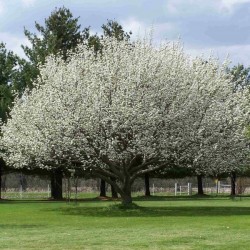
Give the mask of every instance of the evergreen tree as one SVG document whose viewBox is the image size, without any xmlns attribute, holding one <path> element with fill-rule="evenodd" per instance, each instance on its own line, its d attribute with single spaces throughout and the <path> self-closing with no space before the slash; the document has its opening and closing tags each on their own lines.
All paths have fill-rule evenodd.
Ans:
<svg viewBox="0 0 250 250">
<path fill-rule="evenodd" d="M 246 68 L 241 64 L 239 64 L 229 69 L 229 73 L 231 74 L 232 78 L 233 88 L 234 92 L 241 90 L 250 86 L 250 76 L 249 71 L 250 73 L 250 67 Z"/>
<path fill-rule="evenodd" d="M 45 24 L 44 26 L 36 22 L 35 21 L 35 26 L 38 33 L 32 33 L 26 29 L 24 29 L 25 36 L 27 37 L 31 44 L 31 47 L 26 46 L 22 45 L 23 50 L 30 61 L 30 64 L 28 65 L 33 73 L 30 78 L 27 85 L 32 86 L 32 83 L 39 73 L 38 64 L 44 64 L 47 56 L 52 54 L 56 55 L 58 54 L 62 55 L 64 60 L 68 59 L 67 58 L 67 54 L 69 50 L 74 50 L 80 42 L 86 39 L 89 35 L 89 29 L 85 29 L 81 32 L 81 26 L 78 22 L 80 17 L 74 18 L 69 9 L 63 7 L 58 9 L 56 8 L 46 20 L 45 18 Z"/>
<path fill-rule="evenodd" d="M 132 33 L 131 31 L 127 33 L 127 32 L 124 31 L 122 26 L 116 21 L 114 20 L 110 20 L 108 19 L 106 24 L 104 24 L 102 25 L 103 35 L 105 37 L 113 37 L 117 39 L 119 41 L 126 40 L 130 40 L 130 37 Z"/>
<path fill-rule="evenodd" d="M 10 106 L 13 101 L 13 96 L 12 92 L 14 83 L 16 79 L 18 70 L 18 57 L 12 52 L 7 50 L 4 43 L 0 43 L 0 117 L 4 122 L 7 118 L 8 111 Z"/>
</svg>

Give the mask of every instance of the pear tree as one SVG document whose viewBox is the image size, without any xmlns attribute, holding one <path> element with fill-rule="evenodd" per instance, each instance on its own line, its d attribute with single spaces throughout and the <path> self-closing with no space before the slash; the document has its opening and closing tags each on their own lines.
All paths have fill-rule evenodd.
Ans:
<svg viewBox="0 0 250 250">
<path fill-rule="evenodd" d="M 153 46 L 148 39 L 139 39 L 133 43 L 108 37 L 101 39 L 102 53 L 90 49 L 86 44 L 79 45 L 76 51 L 69 53 L 66 60 L 58 55 L 48 57 L 45 64 L 40 67 L 40 75 L 32 91 L 27 91 L 21 99 L 16 99 L 8 122 L 2 126 L 3 135 L 1 146 L 5 150 L 4 159 L 16 168 L 28 168 L 37 167 L 49 169 L 61 168 L 66 170 L 73 167 L 89 171 L 111 184 L 120 195 L 123 204 L 131 204 L 131 187 L 136 178 L 149 172 L 170 167 L 172 163 L 178 164 L 187 163 L 198 171 L 204 161 L 203 170 L 210 171 L 217 165 L 209 165 L 210 159 L 220 159 L 223 149 L 215 150 L 226 144 L 231 148 L 235 140 L 224 141 L 223 132 L 232 125 L 237 127 L 238 139 L 243 137 L 246 112 L 237 112 L 246 102 L 244 93 L 240 96 L 233 96 L 225 69 L 227 65 L 221 65 L 211 57 L 206 63 L 198 58 L 192 61 L 184 52 L 179 43 L 164 43 L 157 47 Z M 226 118 L 228 114 L 237 116 L 232 124 Z M 225 157 L 225 163 L 218 166 L 224 168 L 231 159 Z M 233 104 L 234 112 L 230 111 Z"/>
</svg>

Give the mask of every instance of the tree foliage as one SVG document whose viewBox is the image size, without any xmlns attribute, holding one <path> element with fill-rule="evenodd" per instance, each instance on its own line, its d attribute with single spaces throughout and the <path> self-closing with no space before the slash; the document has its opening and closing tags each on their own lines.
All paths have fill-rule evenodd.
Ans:
<svg viewBox="0 0 250 250">
<path fill-rule="evenodd" d="M 49 18 L 45 19 L 45 26 L 40 25 L 36 21 L 35 26 L 39 34 L 33 34 L 26 29 L 25 30 L 25 34 L 31 43 L 32 48 L 23 45 L 23 48 L 30 61 L 35 63 L 37 65 L 40 63 L 44 63 L 47 55 L 61 53 L 63 59 L 66 60 L 68 51 L 74 49 L 78 43 L 83 41 L 84 37 L 83 33 L 79 30 L 81 26 L 77 23 L 79 18 L 73 18 L 73 16 L 69 9 L 62 7 L 63 8 L 56 9 L 52 12 Z"/>
<path fill-rule="evenodd" d="M 85 41 L 87 44 L 89 48 L 94 48 L 94 51 L 97 52 L 97 51 L 101 52 L 102 48 L 101 39 L 106 38 L 114 38 L 118 40 L 116 41 L 120 41 L 124 40 L 129 41 L 132 34 L 132 32 L 131 31 L 127 33 L 123 28 L 117 21 L 108 19 L 106 24 L 103 24 L 101 28 L 102 28 L 102 33 L 99 37 L 98 34 L 91 35 L 90 32 L 90 27 L 86 28 L 85 31 Z"/>
<path fill-rule="evenodd" d="M 132 33 L 130 30 L 128 33 L 124 31 L 122 26 L 116 21 L 114 20 L 110 20 L 108 19 L 106 24 L 104 24 L 102 25 L 103 35 L 104 37 L 108 37 L 111 38 L 111 37 L 115 38 L 119 41 L 126 40 L 130 40 L 130 35 L 131 37 Z"/>
<path fill-rule="evenodd" d="M 11 51 L 7 51 L 5 44 L 1 43 L 0 44 L 0 119 L 2 119 L 2 121 L 6 121 L 8 114 L 9 111 L 12 105 L 12 103 L 14 99 L 14 92 L 18 92 L 18 91 L 23 88 L 21 87 L 23 83 L 23 71 L 22 69 L 24 61 L 21 59 Z"/>
<path fill-rule="evenodd" d="M 233 90 L 235 92 L 239 90 L 241 90 L 245 88 L 249 88 L 250 84 L 250 76 L 249 71 L 250 73 L 250 68 L 245 68 L 244 65 L 240 64 L 237 65 L 230 69 L 229 70 L 230 75 L 232 76 Z"/>
</svg>

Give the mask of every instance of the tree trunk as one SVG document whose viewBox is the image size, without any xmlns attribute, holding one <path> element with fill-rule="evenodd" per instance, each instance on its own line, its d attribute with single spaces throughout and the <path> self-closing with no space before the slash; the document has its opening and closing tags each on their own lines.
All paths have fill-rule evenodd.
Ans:
<svg viewBox="0 0 250 250">
<path fill-rule="evenodd" d="M 112 198 L 117 199 L 118 198 L 118 194 L 113 185 L 111 185 L 111 190 Z M 115 178 L 112 178 L 111 176 L 111 180 L 115 182 Z"/>
<path fill-rule="evenodd" d="M 128 192 L 126 193 L 121 194 L 121 198 L 122 204 L 126 206 L 127 205 L 128 205 L 132 204 L 132 200 L 131 191 L 130 193 Z"/>
<path fill-rule="evenodd" d="M 105 180 L 101 179 L 100 188 L 100 196 L 102 197 L 106 197 L 106 185 Z"/>
<path fill-rule="evenodd" d="M 3 191 L 6 192 L 6 176 L 3 176 L 3 170 L 1 174 L 2 175 L 1 178 L 1 185 L 2 193 Z"/>
<path fill-rule="evenodd" d="M 113 199 L 117 199 L 118 198 L 118 194 L 114 187 L 111 185 L 111 191 L 112 197 Z"/>
<path fill-rule="evenodd" d="M 2 178 L 3 170 L 5 166 L 5 163 L 3 159 L 1 157 L 0 160 L 0 200 L 2 197 Z"/>
<path fill-rule="evenodd" d="M 98 170 L 95 174 L 95 175 L 104 180 L 111 185 L 113 185 L 113 187 L 118 194 L 120 195 L 122 204 L 126 206 L 132 204 L 132 194 L 131 196 L 132 185 L 134 181 L 135 178 L 132 178 L 129 172 L 123 173 L 123 175 L 118 175 L 112 174 L 112 176 L 108 176 L 105 172 L 103 174 L 102 171 L 98 172 Z"/>
<path fill-rule="evenodd" d="M 198 191 L 198 195 L 204 195 L 203 189 L 202 176 L 203 175 L 197 175 L 197 179 Z"/>
<path fill-rule="evenodd" d="M 144 177 L 145 183 L 145 196 L 150 196 L 150 182 L 149 175 L 147 172 Z"/>
<path fill-rule="evenodd" d="M 131 184 L 129 180 L 129 179 L 125 181 L 122 191 L 120 194 L 121 196 L 122 204 L 126 206 L 132 204 L 131 186 Z"/>
<path fill-rule="evenodd" d="M 132 199 L 131 195 L 123 195 L 125 196 L 121 196 L 122 200 L 122 204 L 126 206 L 127 205 L 133 204 L 132 203 Z"/>
<path fill-rule="evenodd" d="M 236 194 L 236 174 L 237 173 L 233 172 L 231 174 L 231 196 L 235 196 Z"/>
<path fill-rule="evenodd" d="M 27 180 L 25 176 L 24 177 L 23 173 L 20 173 L 19 178 L 21 188 L 22 186 L 22 191 L 26 192 L 27 188 Z"/>
<path fill-rule="evenodd" d="M 51 178 L 51 198 L 55 199 L 56 200 L 61 200 L 63 198 L 62 191 L 62 170 L 58 168 L 53 170 L 52 169 Z"/>
</svg>

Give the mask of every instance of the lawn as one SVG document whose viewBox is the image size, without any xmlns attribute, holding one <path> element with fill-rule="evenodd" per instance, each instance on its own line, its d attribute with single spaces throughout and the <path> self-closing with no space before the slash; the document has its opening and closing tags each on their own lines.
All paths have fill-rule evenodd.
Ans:
<svg viewBox="0 0 250 250">
<path fill-rule="evenodd" d="M 250 249 L 250 198 L 238 198 L 234 200 L 224 197 L 202 198 L 202 199 L 186 197 L 153 197 L 149 199 L 136 198 L 135 202 L 141 208 L 130 210 L 122 210 L 113 205 L 119 202 L 103 201 L 89 199 L 76 203 L 44 201 L 0 201 L 0 249 L 108 249 L 221 249 Z"/>
</svg>

